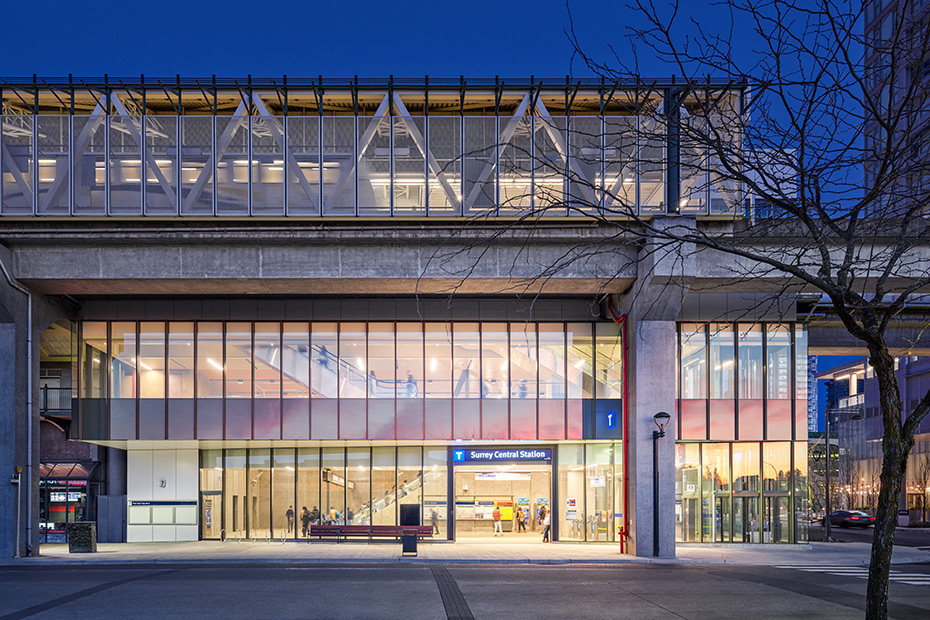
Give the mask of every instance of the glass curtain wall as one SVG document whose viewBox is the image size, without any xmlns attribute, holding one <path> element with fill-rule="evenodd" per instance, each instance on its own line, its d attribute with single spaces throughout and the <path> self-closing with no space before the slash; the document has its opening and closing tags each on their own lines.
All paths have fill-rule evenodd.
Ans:
<svg viewBox="0 0 930 620">
<path fill-rule="evenodd" d="M 807 442 L 785 442 L 773 442 L 677 443 L 676 448 L 676 540 L 683 542 L 792 543 L 807 541 Z"/>
<path fill-rule="evenodd" d="M 419 507 L 421 524 L 434 526 L 434 537 L 448 537 L 448 447 L 430 445 L 321 448 L 273 448 L 209 450 L 201 452 L 201 482 L 202 504 L 212 510 L 209 521 L 202 515 L 203 538 L 307 539 L 311 524 L 396 525 L 405 504 Z M 587 444 L 564 444 L 557 447 L 559 468 L 555 475 L 560 506 L 551 505 L 553 523 L 558 520 L 559 541 L 617 542 L 624 513 L 622 486 L 623 471 L 621 442 Z M 533 522 L 537 515 L 530 515 L 528 529 L 537 531 L 541 527 Z"/>
<path fill-rule="evenodd" d="M 680 443 L 676 447 L 676 537 L 682 542 L 737 542 L 756 543 L 803 542 L 807 536 L 807 452 L 807 338 L 803 326 L 789 323 L 679 324 L 678 417 Z"/>
<path fill-rule="evenodd" d="M 65 214 L 85 215 L 308 216 L 441 216 L 486 213 L 516 214 L 533 208 L 564 216 L 573 209 L 655 213 L 665 211 L 666 140 L 656 111 L 662 109 L 661 93 L 618 92 L 609 85 L 571 94 L 554 91 L 477 90 L 391 93 L 329 88 L 319 101 L 317 91 L 290 86 L 286 94 L 264 91 L 219 96 L 223 103 L 192 86 L 177 97 L 178 112 L 154 113 L 128 91 L 88 92 L 99 103 L 91 109 L 81 104 L 76 114 L 9 114 L 3 116 L 0 198 L 0 215 Z M 684 211 L 707 213 L 706 198 L 691 199 L 693 168 L 705 179 L 696 185 L 707 195 L 707 158 L 683 146 Z M 731 212 L 741 192 L 715 182 L 713 213 Z M 287 97 L 313 102 L 312 106 L 287 105 Z M 736 117 L 738 110 L 728 108 L 722 118 Z"/>
<path fill-rule="evenodd" d="M 807 340 L 803 326 L 786 323 L 693 324 L 682 322 L 679 326 L 678 409 L 679 439 L 684 440 L 728 440 L 747 441 L 807 439 L 806 402 L 797 397 L 800 393 L 806 397 Z"/>
<path fill-rule="evenodd" d="M 558 446 L 557 493 L 561 506 L 552 506 L 552 521 L 558 520 L 558 539 L 564 541 L 589 541 L 610 542 L 619 541 L 618 533 L 623 524 L 623 483 L 622 442 L 581 445 L 566 444 Z"/>
<path fill-rule="evenodd" d="M 434 525 L 435 536 L 447 536 L 447 448 L 443 446 L 387 446 L 383 447 L 242 449 L 206 450 L 201 452 L 201 505 L 210 508 L 209 520 L 202 511 L 202 538 L 305 539 L 309 534 L 309 526 L 322 524 L 397 525 L 400 506 L 411 504 L 420 507 L 421 524 Z"/>
<path fill-rule="evenodd" d="M 77 348 L 81 390 L 79 435 L 81 439 L 354 440 L 548 440 L 621 438 L 624 381 L 622 332 L 616 324 L 569 323 L 269 322 L 114 322 L 82 322 L 84 348 Z"/>
</svg>

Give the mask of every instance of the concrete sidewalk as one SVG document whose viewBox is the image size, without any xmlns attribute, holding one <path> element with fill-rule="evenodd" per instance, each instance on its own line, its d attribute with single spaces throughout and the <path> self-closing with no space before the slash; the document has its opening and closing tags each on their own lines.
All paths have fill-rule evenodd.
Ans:
<svg viewBox="0 0 930 620">
<path fill-rule="evenodd" d="M 869 543 L 813 543 L 806 545 L 678 545 L 676 559 L 641 557 L 620 554 L 617 544 L 541 543 L 511 543 L 490 539 L 470 539 L 465 542 L 420 542 L 417 557 L 403 557 L 400 544 L 389 541 L 368 544 L 364 542 L 228 542 L 206 541 L 194 542 L 99 544 L 97 554 L 70 554 L 66 545 L 43 545 L 37 557 L 0 560 L 0 566 L 57 566 L 74 565 L 230 563 L 242 564 L 369 563 L 451 563 L 538 564 L 628 564 L 661 563 L 769 565 L 868 565 L 870 548 Z M 930 552 L 908 547 L 896 547 L 893 558 L 895 564 L 930 562 Z"/>
</svg>

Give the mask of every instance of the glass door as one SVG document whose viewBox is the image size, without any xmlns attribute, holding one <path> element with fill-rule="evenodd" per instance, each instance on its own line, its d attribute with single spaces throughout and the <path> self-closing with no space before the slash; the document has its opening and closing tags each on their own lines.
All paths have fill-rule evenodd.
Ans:
<svg viewBox="0 0 930 620">
<path fill-rule="evenodd" d="M 761 542 L 759 517 L 758 505 L 759 506 L 758 496 L 754 495 L 750 496 L 742 496 L 736 495 L 733 500 L 733 507 L 734 511 L 733 520 L 734 531 L 733 536 L 733 542 L 753 543 L 757 543 Z"/>
<path fill-rule="evenodd" d="M 201 493 L 201 511 L 202 539 L 206 540 L 211 539 L 221 539 L 225 538 L 221 523 L 223 511 L 223 500 L 221 491 L 206 491 Z"/>
<path fill-rule="evenodd" d="M 764 523 L 764 533 L 766 539 L 762 542 L 788 543 L 789 539 L 789 496 L 768 496 L 764 497 L 765 506 Z"/>
<path fill-rule="evenodd" d="M 728 494 L 724 495 L 713 494 L 710 498 L 705 498 L 705 513 L 710 512 L 710 507 L 713 506 L 713 514 L 705 514 L 705 521 L 704 542 L 730 542 L 730 498 Z M 707 499 L 711 500 L 709 503 Z"/>
</svg>

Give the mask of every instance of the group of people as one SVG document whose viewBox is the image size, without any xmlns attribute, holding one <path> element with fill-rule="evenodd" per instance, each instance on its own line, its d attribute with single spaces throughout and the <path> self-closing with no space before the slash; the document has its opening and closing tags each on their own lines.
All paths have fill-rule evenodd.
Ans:
<svg viewBox="0 0 930 620">
<path fill-rule="evenodd" d="M 300 512 L 299 517 L 301 528 L 301 532 L 304 537 L 309 535 L 311 524 L 336 524 L 342 522 L 343 516 L 340 512 L 333 507 L 331 507 L 328 515 L 321 512 L 316 505 L 311 511 L 304 505 Z M 295 521 L 297 516 L 293 506 L 289 506 L 285 514 L 288 532 L 293 532 L 296 524 Z M 354 516 L 351 510 L 347 510 L 345 516 L 349 523 Z"/>
<path fill-rule="evenodd" d="M 313 507 L 312 511 L 303 506 L 300 513 L 301 531 L 303 536 L 308 536 L 311 523 L 316 524 L 320 523 L 321 513 L 317 506 Z M 292 506 L 289 507 L 286 513 L 289 532 L 293 530 L 295 523 L 295 514 Z"/>
<path fill-rule="evenodd" d="M 550 542 L 550 515 L 545 505 L 541 505 L 537 513 L 537 521 L 543 528 L 543 542 Z M 499 508 L 496 505 L 492 513 L 492 517 L 494 524 L 494 536 L 503 535 L 502 520 L 502 516 Z M 523 510 L 518 506 L 515 510 L 515 517 L 517 529 L 517 533 L 526 532 L 526 515 Z"/>
</svg>

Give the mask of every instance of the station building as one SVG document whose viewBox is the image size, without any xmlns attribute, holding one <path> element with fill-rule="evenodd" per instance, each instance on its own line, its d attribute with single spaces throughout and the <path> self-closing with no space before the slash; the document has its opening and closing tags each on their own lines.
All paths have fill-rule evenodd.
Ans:
<svg viewBox="0 0 930 620">
<path fill-rule="evenodd" d="M 11 557 L 60 539 L 69 521 L 96 520 L 101 541 L 305 538 L 298 516 L 305 506 L 318 523 L 397 524 L 405 505 L 415 505 L 437 538 L 455 540 L 492 534 L 491 513 L 500 509 L 507 536 L 540 536 L 539 509 L 550 511 L 554 540 L 619 543 L 638 555 L 673 555 L 676 542 L 796 543 L 807 540 L 808 327 L 798 316 L 799 296 L 760 303 L 767 289 L 734 280 L 720 257 L 698 252 L 688 261 L 663 260 L 615 234 L 615 200 L 658 222 L 690 217 L 710 227 L 730 225 L 744 216 L 745 193 L 705 172 L 681 174 L 679 161 L 700 156 L 672 138 L 656 140 L 656 117 L 688 108 L 688 96 L 670 81 L 639 89 L 597 81 L 498 80 L 82 79 L 1 80 L 0 193 L 0 353 L 4 358 L 0 395 L 0 468 L 23 477 L 0 491 L 5 527 L 1 547 Z M 656 412 L 671 413 L 665 437 L 654 437 Z M 712 84 L 739 110 L 743 91 Z M 525 515 L 529 532 L 518 532 L 517 513 Z"/>
</svg>

